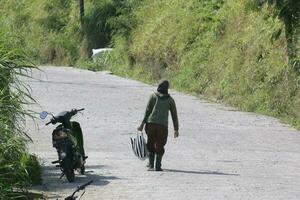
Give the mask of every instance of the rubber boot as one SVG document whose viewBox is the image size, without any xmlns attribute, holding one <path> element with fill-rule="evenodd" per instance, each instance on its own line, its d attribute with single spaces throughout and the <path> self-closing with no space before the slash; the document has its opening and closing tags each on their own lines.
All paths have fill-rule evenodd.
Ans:
<svg viewBox="0 0 300 200">
<path fill-rule="evenodd" d="M 150 153 L 149 156 L 149 162 L 147 166 L 148 168 L 148 170 L 153 170 L 154 168 L 154 164 L 155 154 L 154 153 Z"/>
<path fill-rule="evenodd" d="M 161 167 L 162 155 L 156 155 L 156 160 L 155 171 L 163 171 Z"/>
</svg>

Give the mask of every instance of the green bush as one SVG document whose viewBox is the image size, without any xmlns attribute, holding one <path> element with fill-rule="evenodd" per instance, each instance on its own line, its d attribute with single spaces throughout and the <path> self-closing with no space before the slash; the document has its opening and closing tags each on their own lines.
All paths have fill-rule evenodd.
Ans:
<svg viewBox="0 0 300 200">
<path fill-rule="evenodd" d="M 111 45 L 112 34 L 119 34 L 125 36 L 135 27 L 135 19 L 132 15 L 132 7 L 143 1 L 139 0 L 130 0 L 122 1 L 116 0 L 94 1 L 85 1 L 85 14 L 81 23 L 79 15 L 79 8 L 78 1 L 68 0 L 30 0 L 26 1 L 12 0 L 2 0 L 0 10 L 2 14 L 0 22 L 2 28 L 10 33 L 14 38 L 18 37 L 18 46 L 22 47 L 30 56 L 35 61 L 40 64 L 73 65 L 80 59 L 86 59 L 90 57 L 92 53 L 92 48 L 102 48 Z"/>
<path fill-rule="evenodd" d="M 30 183 L 36 185 L 42 184 L 42 171 L 40 163 L 37 156 L 35 155 L 29 155 L 27 158 L 25 163 L 26 169 L 27 172 L 30 180 Z"/>
<path fill-rule="evenodd" d="M 41 179 L 41 174 L 37 173 L 40 165 L 34 159 L 34 157 L 29 155 L 25 145 L 29 138 L 23 130 L 24 119 L 26 115 L 30 116 L 30 113 L 21 107 L 27 102 L 35 102 L 30 96 L 28 87 L 20 79 L 21 76 L 29 77 L 29 70 L 35 67 L 29 60 L 24 51 L 17 49 L 15 45 L 18 38 L 13 38 L 5 32 L 2 33 L 0 29 L 0 134 L 0 199 L 14 199 L 23 195 L 15 193 L 15 190 L 24 189 L 31 184 L 34 183 Z M 9 39 L 13 39 L 11 43 Z M 35 171 L 35 175 L 31 173 Z"/>
</svg>

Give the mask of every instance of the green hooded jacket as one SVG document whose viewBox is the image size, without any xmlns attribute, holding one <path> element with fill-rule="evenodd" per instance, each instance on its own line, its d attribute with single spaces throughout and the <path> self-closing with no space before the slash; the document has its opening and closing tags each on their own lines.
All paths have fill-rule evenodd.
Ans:
<svg viewBox="0 0 300 200">
<path fill-rule="evenodd" d="M 144 116 L 143 123 L 153 123 L 163 125 L 167 127 L 168 127 L 168 121 L 169 111 L 171 112 L 172 120 L 173 120 L 174 130 L 178 131 L 179 127 L 178 123 L 178 119 L 176 105 L 174 99 L 168 94 L 164 94 L 157 92 L 151 95 L 147 105 L 146 111 Z"/>
</svg>

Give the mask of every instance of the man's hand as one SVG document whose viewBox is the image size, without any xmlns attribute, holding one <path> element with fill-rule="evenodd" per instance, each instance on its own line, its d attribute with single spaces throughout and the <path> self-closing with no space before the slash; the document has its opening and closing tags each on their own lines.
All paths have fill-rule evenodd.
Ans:
<svg viewBox="0 0 300 200">
<path fill-rule="evenodd" d="M 139 131 L 143 131 L 144 126 L 143 122 L 137 129 Z"/>
<path fill-rule="evenodd" d="M 179 131 L 178 130 L 176 131 L 175 129 L 174 134 L 174 138 L 177 138 L 179 135 Z"/>
</svg>

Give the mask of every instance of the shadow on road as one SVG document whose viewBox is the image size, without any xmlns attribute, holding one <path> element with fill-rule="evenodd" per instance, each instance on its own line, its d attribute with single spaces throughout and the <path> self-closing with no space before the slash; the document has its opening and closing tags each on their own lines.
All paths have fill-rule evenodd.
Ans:
<svg viewBox="0 0 300 200">
<path fill-rule="evenodd" d="M 105 168 L 108 166 L 106 165 L 86 165 L 85 168 L 88 169 L 98 169 Z M 42 166 L 43 170 L 46 171 L 59 170 L 59 168 L 54 166 L 55 165 L 49 165 L 45 166 Z"/>
<path fill-rule="evenodd" d="M 97 170 L 108 167 L 105 165 L 89 165 L 85 166 L 86 171 L 85 169 L 86 174 L 93 173 L 94 173 L 94 170 Z M 57 173 L 60 173 L 59 168 L 58 168 L 53 165 L 49 166 L 44 166 L 42 167 L 44 172 L 54 173 L 51 171 L 57 171 Z"/>
<path fill-rule="evenodd" d="M 106 165 L 85 165 L 85 168 L 88 169 L 96 169 L 105 168 L 108 166 Z"/>
<path fill-rule="evenodd" d="M 61 173 L 60 169 L 54 166 L 43 166 L 43 187 L 36 187 L 36 190 L 43 191 L 57 192 L 63 190 L 69 189 L 74 190 L 78 187 L 77 186 L 81 185 L 91 180 L 94 180 L 90 187 L 95 186 L 104 186 L 109 184 L 111 180 L 116 180 L 120 179 L 120 178 L 113 176 L 105 176 L 100 174 L 94 173 L 91 169 L 91 171 L 86 170 L 88 171 L 83 175 L 81 175 L 76 172 L 75 175 L 75 182 L 71 183 L 70 183 L 66 180 L 66 176 L 61 179 L 60 180 Z M 92 169 L 96 169 L 97 170 L 105 166 L 103 165 L 93 165 L 86 168 Z"/>
<path fill-rule="evenodd" d="M 168 169 L 164 169 L 165 172 L 183 173 L 192 174 L 207 175 L 217 175 L 232 176 L 240 176 L 239 174 L 235 174 L 225 173 L 214 171 L 188 171 L 184 170 Z"/>
</svg>

